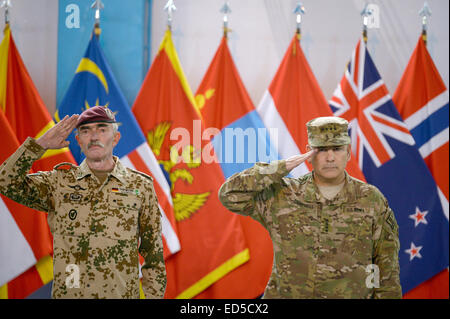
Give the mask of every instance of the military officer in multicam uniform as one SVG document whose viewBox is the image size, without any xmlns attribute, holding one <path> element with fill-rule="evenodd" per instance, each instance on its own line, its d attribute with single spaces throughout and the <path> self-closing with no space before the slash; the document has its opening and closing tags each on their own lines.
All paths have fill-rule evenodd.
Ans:
<svg viewBox="0 0 450 319">
<path fill-rule="evenodd" d="M 152 178 L 140 172 L 124 167 L 118 158 L 112 155 L 113 148 L 117 145 L 120 137 L 114 115 L 110 110 L 101 106 L 95 106 L 85 111 L 80 115 L 67 116 L 37 140 L 29 137 L 0 167 L 0 192 L 11 199 L 29 207 L 48 213 L 48 223 L 53 236 L 54 258 L 54 276 L 52 292 L 52 298 L 139 298 L 139 261 L 138 250 L 145 260 L 142 270 L 142 286 L 146 298 L 162 298 L 165 292 L 166 278 L 161 232 L 160 212 L 153 186 Z M 52 171 L 27 174 L 33 163 L 41 157 L 47 149 L 59 149 L 68 145 L 67 136 L 77 127 L 77 141 L 87 158 L 78 166 L 68 163 L 57 164 Z"/>
<path fill-rule="evenodd" d="M 250 216 L 259 221 L 270 233 L 274 247 L 274 263 L 271 277 L 265 292 L 264 298 L 402 298 L 399 276 L 398 253 L 399 249 L 398 226 L 394 215 L 382 193 L 374 186 L 367 184 L 348 175 L 345 168 L 351 155 L 350 138 L 347 131 L 348 123 L 345 119 L 334 117 L 320 117 L 307 122 L 308 140 L 307 153 L 271 163 L 257 163 L 252 167 L 230 177 L 219 190 L 219 197 L 224 206 L 233 212 Z M 285 177 L 294 168 L 306 160 L 312 164 L 313 171 L 297 179 Z"/>
</svg>

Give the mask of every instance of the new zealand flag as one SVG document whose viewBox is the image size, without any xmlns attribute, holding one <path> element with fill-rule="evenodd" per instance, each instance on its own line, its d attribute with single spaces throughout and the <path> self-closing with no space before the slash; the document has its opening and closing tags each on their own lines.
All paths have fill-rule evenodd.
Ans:
<svg viewBox="0 0 450 319">
<path fill-rule="evenodd" d="M 414 140 L 392 101 L 391 97 L 368 52 L 364 43 L 361 39 L 358 43 L 341 81 L 330 100 L 330 105 L 335 115 L 345 118 L 349 121 L 349 130 L 352 141 L 353 153 L 368 183 L 375 185 L 386 196 L 399 224 L 400 248 L 399 256 L 400 268 L 400 276 L 403 293 L 407 292 L 446 268 L 449 263 L 449 225 L 441 205 L 435 182 L 416 147 Z"/>
</svg>

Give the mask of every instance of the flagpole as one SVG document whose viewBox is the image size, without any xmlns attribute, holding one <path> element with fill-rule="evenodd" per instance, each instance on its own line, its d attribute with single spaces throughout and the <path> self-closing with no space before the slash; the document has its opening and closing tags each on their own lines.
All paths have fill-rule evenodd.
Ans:
<svg viewBox="0 0 450 319">
<path fill-rule="evenodd" d="M 427 33 L 428 19 L 432 14 L 431 10 L 428 5 L 427 1 L 425 1 L 423 7 L 419 12 L 419 16 L 421 16 L 422 20 L 422 38 L 424 42 L 425 45 L 427 45 Z"/>
<path fill-rule="evenodd" d="M 232 12 L 231 11 L 229 4 L 229 1 L 225 1 L 225 3 L 223 7 L 221 8 L 220 12 L 224 14 L 223 21 L 223 35 L 226 39 L 228 36 L 228 32 L 232 30 L 228 28 L 228 14 Z"/>
<path fill-rule="evenodd" d="M 368 44 L 367 43 L 368 36 L 367 33 L 369 18 L 372 14 L 373 13 L 371 9 L 369 9 L 369 4 L 366 4 L 362 12 L 361 11 L 361 15 L 363 18 L 363 30 L 362 34 L 364 43 Z"/>
<path fill-rule="evenodd" d="M 175 12 L 176 8 L 173 0 L 168 0 L 163 10 L 167 12 L 167 27 L 170 32 L 172 28 L 172 15 L 174 10 Z"/>
<path fill-rule="evenodd" d="M 98 38 L 99 37 L 101 33 L 100 22 L 100 10 L 104 9 L 104 6 L 101 0 L 95 0 L 93 4 L 92 3 L 91 8 L 95 10 L 95 16 L 94 33 L 97 37 Z"/>
<path fill-rule="evenodd" d="M 5 25 L 4 30 L 6 30 L 9 26 L 10 22 L 9 17 L 9 8 L 13 7 L 12 6 L 10 0 L 3 0 L 1 5 L 2 6 L 0 7 L 5 9 Z"/>
<path fill-rule="evenodd" d="M 297 38 L 300 42 L 301 36 L 301 29 L 302 15 L 304 15 L 306 11 L 304 5 L 300 2 L 298 2 L 293 12 L 296 16 L 296 32 Z"/>
</svg>

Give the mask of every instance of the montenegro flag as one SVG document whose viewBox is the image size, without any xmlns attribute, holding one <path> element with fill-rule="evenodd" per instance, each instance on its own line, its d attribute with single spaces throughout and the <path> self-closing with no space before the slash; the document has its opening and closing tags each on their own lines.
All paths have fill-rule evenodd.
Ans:
<svg viewBox="0 0 450 319">
<path fill-rule="evenodd" d="M 18 228 L 13 232 L 16 236 L 1 241 L 0 252 L 0 263 L 2 271 L 0 275 L 0 293 L 2 298 L 24 298 L 43 285 L 51 281 L 53 276 L 52 259 L 52 237 L 46 219 L 46 214 L 29 209 L 2 198 L 5 205 L 0 205 L 1 216 L 7 216 L 11 224 L 0 223 L 0 234 L 10 233 L 11 229 L 5 230 L 11 225 Z M 28 136 L 38 138 L 54 124 L 28 73 L 16 47 L 8 25 L 7 25 L 4 32 L 4 37 L 0 47 L 0 94 L 1 132 L 2 142 L 9 146 L 0 148 L 0 161 L 6 160 Z M 66 147 L 65 149 L 47 151 L 41 159 L 33 164 L 32 170 L 50 170 L 59 162 L 75 162 L 69 151 Z M 18 252 L 24 252 L 22 259 L 15 259 L 8 257 Z M 3 269 L 14 269 L 9 272 L 3 271 Z"/>
<path fill-rule="evenodd" d="M 229 291 L 224 291 L 220 294 L 197 296 L 204 290 L 228 274 L 232 270 L 248 261 L 249 253 L 238 217 L 226 210 L 218 200 L 217 192 L 224 181 L 224 177 L 216 158 L 213 147 L 209 141 L 211 134 L 204 129 L 200 115 L 195 106 L 194 98 L 183 72 L 171 38 L 171 31 L 167 30 L 157 55 L 146 77 L 133 107 L 133 112 L 161 166 L 170 185 L 181 246 L 181 251 L 166 260 L 167 281 L 166 298 L 232 298 Z"/>
</svg>

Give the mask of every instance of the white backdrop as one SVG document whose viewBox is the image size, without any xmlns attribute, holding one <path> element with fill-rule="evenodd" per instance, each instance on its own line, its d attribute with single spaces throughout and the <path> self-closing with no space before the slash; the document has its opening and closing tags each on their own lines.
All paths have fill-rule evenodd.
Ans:
<svg viewBox="0 0 450 319">
<path fill-rule="evenodd" d="M 362 19 L 360 14 L 366 3 L 375 3 L 380 8 L 380 29 L 369 29 L 368 49 L 392 96 L 421 33 L 421 20 L 418 13 L 424 4 L 424 0 L 302 0 L 306 13 L 302 20 L 302 39 L 301 44 L 309 63 L 327 99 L 331 97 L 334 90 L 343 75 L 345 67 L 362 32 Z M 232 30 L 229 36 L 229 46 L 242 79 L 256 107 L 270 83 L 294 34 L 296 26 L 294 9 L 298 0 L 229 0 L 232 12 L 229 16 L 229 26 Z M 224 0 L 175 0 L 176 10 L 173 15 L 173 38 L 182 65 L 192 90 L 195 92 L 212 59 L 221 39 L 223 15 L 220 11 Z M 428 4 L 432 11 L 428 31 L 428 49 L 448 89 L 449 79 L 449 0 L 429 0 Z M 162 10 L 167 0 L 154 0 L 152 16 L 152 58 L 157 51 L 166 27 L 166 13 Z"/>
<path fill-rule="evenodd" d="M 56 99 L 57 47 L 58 5 L 58 0 L 11 0 L 12 7 L 10 10 L 10 23 L 13 36 L 21 56 L 30 75 L 45 104 L 52 114 L 54 114 Z M 0 10 L 0 29 L 4 30 L 4 9 Z M 3 39 L 3 33 L 0 37 Z"/>
<path fill-rule="evenodd" d="M 229 45 L 236 64 L 244 83 L 255 105 L 259 103 L 263 93 L 270 83 L 295 31 L 295 17 L 293 13 L 297 0 L 230 0 L 229 26 L 232 30 L 229 36 Z M 362 0 L 302 0 L 306 10 L 302 25 L 302 47 L 314 73 L 327 99 L 331 97 L 361 33 L 362 21 L 360 14 L 366 2 Z M 41 96 L 52 114 L 56 106 L 56 76 L 58 8 L 58 0 L 12 0 L 11 19 L 11 28 L 18 47 L 28 70 Z M 369 29 L 368 48 L 389 90 L 393 94 L 421 32 L 421 22 L 418 12 L 423 6 L 423 0 L 370 0 L 380 8 L 380 29 Z M 222 34 L 222 15 L 219 11 L 224 4 L 224 0 L 174 0 L 177 9 L 173 17 L 173 38 L 188 81 L 195 92 L 219 44 Z M 432 11 L 428 31 L 428 49 L 447 87 L 449 86 L 449 0 L 427 0 Z M 167 0 L 153 0 L 152 19 L 152 60 L 156 53 L 166 28 L 166 13 L 162 10 Z M 0 15 L 0 26 L 3 30 L 3 11 Z M 108 6 L 108 0 L 103 0 L 104 4 Z M 129 0 L 130 6 L 134 0 Z"/>
</svg>

